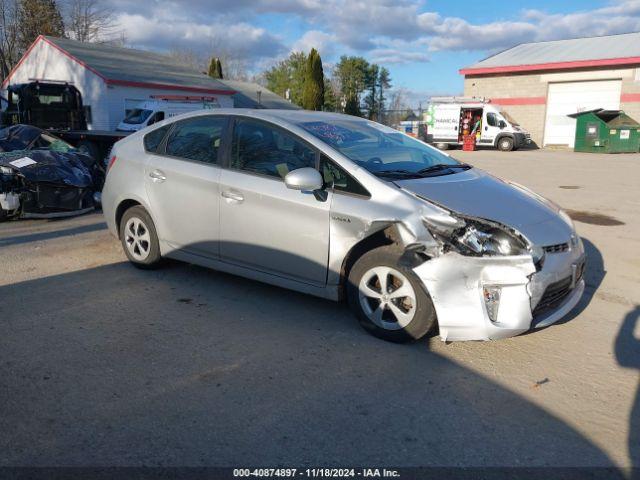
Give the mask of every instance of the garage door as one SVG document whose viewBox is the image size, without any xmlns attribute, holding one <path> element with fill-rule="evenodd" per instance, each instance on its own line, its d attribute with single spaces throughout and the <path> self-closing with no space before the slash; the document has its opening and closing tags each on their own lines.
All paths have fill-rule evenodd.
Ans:
<svg viewBox="0 0 640 480">
<path fill-rule="evenodd" d="M 578 112 L 597 108 L 610 109 L 620 109 L 621 80 L 602 81 L 573 82 L 565 83 L 549 83 L 546 120 L 545 124 L 544 145 L 563 145 L 574 146 L 576 120 L 566 116 Z"/>
</svg>

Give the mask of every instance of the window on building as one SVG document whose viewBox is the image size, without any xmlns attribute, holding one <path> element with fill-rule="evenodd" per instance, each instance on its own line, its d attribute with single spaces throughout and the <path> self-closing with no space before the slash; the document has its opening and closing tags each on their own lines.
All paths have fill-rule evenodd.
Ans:
<svg viewBox="0 0 640 480">
<path fill-rule="evenodd" d="M 166 150 L 166 154 L 186 159 L 209 163 L 217 163 L 221 141 L 227 121 L 226 117 L 218 116 L 199 116 L 178 122 L 175 126 L 167 141 Z"/>
<path fill-rule="evenodd" d="M 305 167 L 315 168 L 315 151 L 290 134 L 261 122 L 250 120 L 240 119 L 236 121 L 234 129 L 231 167 L 242 170 L 280 178 L 284 178 L 290 171 Z"/>
</svg>

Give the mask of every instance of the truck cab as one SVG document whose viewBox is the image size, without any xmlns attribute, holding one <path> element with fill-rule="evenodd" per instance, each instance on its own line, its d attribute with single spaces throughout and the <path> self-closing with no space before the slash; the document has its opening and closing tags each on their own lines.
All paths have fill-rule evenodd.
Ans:
<svg viewBox="0 0 640 480">
<path fill-rule="evenodd" d="M 426 116 L 427 128 L 427 141 L 444 150 L 452 146 L 462 145 L 465 137 L 469 135 L 475 136 L 476 145 L 493 147 L 503 151 L 515 150 L 531 143 L 530 136 L 513 118 L 498 105 L 476 100 L 461 103 L 456 101 L 433 103 L 429 106 Z"/>
<path fill-rule="evenodd" d="M 87 113 L 82 101 L 82 95 L 76 87 L 67 83 L 44 82 L 34 81 L 29 83 L 15 84 L 7 86 L 6 108 L 2 113 L 1 122 L 3 126 L 7 126 L 19 124 L 27 124 L 44 129 L 87 130 Z"/>
<path fill-rule="evenodd" d="M 204 109 L 221 108 L 215 97 L 204 97 L 178 96 L 165 97 L 159 96 L 149 100 L 143 101 L 127 112 L 125 117 L 116 128 L 117 131 L 128 132 L 136 131 L 173 116 L 197 110 Z"/>
</svg>

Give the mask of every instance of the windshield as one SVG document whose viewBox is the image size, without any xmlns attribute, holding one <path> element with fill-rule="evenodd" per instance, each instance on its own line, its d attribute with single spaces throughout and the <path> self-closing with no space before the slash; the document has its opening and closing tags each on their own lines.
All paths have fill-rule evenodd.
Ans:
<svg viewBox="0 0 640 480">
<path fill-rule="evenodd" d="M 145 122 L 151 114 L 153 110 L 141 109 L 136 108 L 131 110 L 126 116 L 123 122 L 129 124 L 141 124 Z"/>
<path fill-rule="evenodd" d="M 421 176 L 429 170 L 439 170 L 439 175 L 455 173 L 463 165 L 447 155 L 443 154 L 420 141 L 403 134 L 393 129 L 374 122 L 347 118 L 335 120 L 331 119 L 330 123 L 322 121 L 301 122 L 297 125 L 334 148 L 356 163 L 375 175 L 384 176 Z"/>
<path fill-rule="evenodd" d="M 504 111 L 500 111 L 500 115 L 508 122 L 513 126 L 519 126 L 519 123 L 514 119 L 508 113 Z"/>
</svg>

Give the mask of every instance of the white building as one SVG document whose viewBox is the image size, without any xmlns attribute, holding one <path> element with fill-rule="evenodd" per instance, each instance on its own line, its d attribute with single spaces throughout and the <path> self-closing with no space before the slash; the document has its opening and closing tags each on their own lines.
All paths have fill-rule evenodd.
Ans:
<svg viewBox="0 0 640 480">
<path fill-rule="evenodd" d="M 95 130 L 114 130 L 129 110 L 138 103 L 154 96 L 202 97 L 214 98 L 221 107 L 286 108 L 296 108 L 285 100 L 256 84 L 213 79 L 202 73 L 184 66 L 167 56 L 151 52 L 44 36 L 39 36 L 30 47 L 2 84 L 2 90 L 6 91 L 7 85 L 25 83 L 37 80 L 42 81 L 66 82 L 74 85 L 81 92 L 84 105 L 89 107 L 88 127 Z"/>
</svg>

